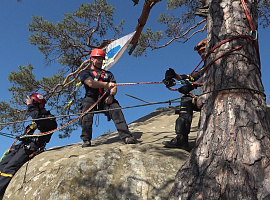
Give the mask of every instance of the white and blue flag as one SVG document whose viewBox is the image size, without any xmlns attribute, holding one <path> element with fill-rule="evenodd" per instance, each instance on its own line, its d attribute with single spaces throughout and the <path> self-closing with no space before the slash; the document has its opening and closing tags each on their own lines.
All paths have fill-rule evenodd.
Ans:
<svg viewBox="0 0 270 200">
<path fill-rule="evenodd" d="M 116 63 L 119 58 L 120 58 L 131 41 L 136 31 L 135 31 L 131 33 L 114 41 L 107 46 L 106 49 L 106 57 L 105 62 L 102 68 L 103 69 L 107 70 Z"/>
</svg>

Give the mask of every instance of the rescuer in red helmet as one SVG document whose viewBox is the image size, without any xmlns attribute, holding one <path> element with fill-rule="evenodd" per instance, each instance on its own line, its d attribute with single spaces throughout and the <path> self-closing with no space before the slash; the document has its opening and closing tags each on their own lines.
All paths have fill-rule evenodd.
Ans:
<svg viewBox="0 0 270 200">
<path fill-rule="evenodd" d="M 45 109 L 46 100 L 42 94 L 38 93 L 33 93 L 24 101 L 27 106 L 27 111 L 26 115 L 30 116 L 33 120 L 31 124 L 26 127 L 24 134 L 17 137 L 21 142 L 17 145 L 12 148 L 7 155 L 5 155 L 0 163 L 0 199 L 4 194 L 5 190 L 14 174 L 18 171 L 21 166 L 36 155 L 38 153 L 44 151 L 45 146 L 50 140 L 52 133 L 42 135 L 42 134 L 57 128 L 56 120 L 50 112 Z M 31 136 L 31 135 L 39 133 L 39 135 L 35 136 Z"/>
<path fill-rule="evenodd" d="M 175 132 L 177 136 L 170 141 L 163 141 L 164 147 L 175 148 L 179 148 L 183 149 L 188 150 L 189 146 L 188 145 L 188 135 L 190 131 L 192 120 L 193 115 L 193 111 L 200 111 L 200 107 L 198 105 L 197 100 L 194 96 L 189 93 L 198 87 L 198 85 L 187 84 L 177 89 L 183 95 L 181 98 L 180 109 L 175 113 L 180 115 L 176 120 L 175 125 Z M 171 67 L 165 72 L 165 78 L 163 81 L 166 86 L 170 88 L 175 85 L 175 80 L 187 80 L 190 82 L 201 82 L 200 78 L 203 76 L 204 70 L 192 77 L 184 74 L 182 75 L 177 74 Z M 198 43 L 194 48 L 198 53 L 203 60 L 205 56 L 206 38 Z"/>
<path fill-rule="evenodd" d="M 137 141 L 132 135 L 129 130 L 120 106 L 118 102 L 115 98 L 117 92 L 116 81 L 113 74 L 109 71 L 102 70 L 103 61 L 105 58 L 105 52 L 101 49 L 93 49 L 90 55 L 91 67 L 81 72 L 80 77 L 81 82 L 83 83 L 86 91 L 84 99 L 82 101 L 82 112 L 84 112 L 97 101 L 102 94 L 107 93 L 101 100 L 98 104 L 98 106 L 94 107 L 94 110 L 109 110 L 104 112 L 109 121 L 111 118 L 114 122 L 117 130 L 119 134 L 120 139 L 122 139 L 124 143 L 129 144 L 135 144 Z M 80 137 L 83 141 L 82 147 L 87 147 L 91 146 L 92 134 L 93 114 L 85 114 L 81 119 L 82 133 Z"/>
</svg>

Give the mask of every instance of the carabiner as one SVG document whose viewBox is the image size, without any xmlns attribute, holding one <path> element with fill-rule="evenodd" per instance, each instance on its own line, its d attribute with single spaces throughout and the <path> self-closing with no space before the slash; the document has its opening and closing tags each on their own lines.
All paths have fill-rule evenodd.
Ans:
<svg viewBox="0 0 270 200">
<path fill-rule="evenodd" d="M 257 30 L 253 31 L 251 29 L 250 34 L 250 36 L 254 37 L 253 38 L 253 40 L 257 40 L 258 38 L 258 34 Z M 254 36 L 255 34 L 255 38 Z M 254 34 L 254 32 L 255 32 L 255 33 Z"/>
</svg>

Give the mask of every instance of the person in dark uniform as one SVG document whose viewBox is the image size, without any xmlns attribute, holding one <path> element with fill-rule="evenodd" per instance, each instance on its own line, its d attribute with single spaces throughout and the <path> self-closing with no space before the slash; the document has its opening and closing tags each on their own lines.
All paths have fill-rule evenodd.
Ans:
<svg viewBox="0 0 270 200">
<path fill-rule="evenodd" d="M 188 135 L 190 131 L 192 120 L 193 115 L 193 111 L 200 111 L 200 108 L 198 108 L 196 98 L 189 93 L 198 87 L 198 85 L 192 84 L 186 84 L 177 90 L 184 95 L 181 98 L 180 105 L 179 116 L 176 120 L 175 125 L 175 132 L 177 136 L 170 141 L 163 141 L 162 143 L 165 147 L 174 148 L 179 148 L 183 149 L 188 150 Z M 184 74 L 182 75 L 177 74 L 171 67 L 166 71 L 165 76 L 164 83 L 167 87 L 171 87 L 175 85 L 175 79 L 179 81 L 182 80 L 187 80 L 191 82 L 201 82 L 200 78 L 203 76 L 204 70 L 198 70 L 201 72 L 195 74 L 193 77 Z M 206 39 L 204 39 L 193 49 L 198 52 L 202 59 L 204 58 L 205 54 Z"/>
<path fill-rule="evenodd" d="M 83 70 L 80 74 L 80 81 L 84 84 L 85 90 L 85 96 L 82 102 L 82 112 L 85 112 L 91 106 L 106 92 L 106 94 L 94 109 L 95 110 L 109 110 L 104 113 L 108 118 L 108 120 L 112 119 L 119 134 L 120 139 L 121 139 L 127 144 L 134 144 L 138 141 L 132 135 L 129 130 L 120 106 L 118 102 L 115 98 L 117 91 L 116 81 L 113 74 L 109 71 L 106 71 L 102 69 L 103 60 L 105 59 L 105 54 L 103 50 L 99 49 L 93 49 L 90 55 L 91 66 L 90 69 Z M 87 147 L 91 146 L 92 134 L 93 114 L 90 113 L 85 115 L 81 118 L 81 122 L 82 132 L 80 137 L 83 141 L 82 147 Z"/>
<path fill-rule="evenodd" d="M 45 109 L 46 100 L 44 98 L 42 94 L 36 93 L 31 94 L 33 95 L 27 96 L 25 102 L 27 106 L 27 115 L 34 119 L 31 124 L 27 126 L 24 134 L 17 138 L 22 141 L 13 147 L 5 156 L 0 163 L 0 199 L 2 198 L 7 187 L 14 174 L 19 170 L 22 165 L 32 158 L 38 153 L 44 151 L 45 146 L 50 140 L 52 133 L 42 135 L 42 134 L 57 128 L 56 120 L 50 112 Z M 38 134 L 36 133 L 42 133 L 38 136 L 26 137 L 28 135 Z M 34 120 L 39 119 L 41 120 Z"/>
</svg>

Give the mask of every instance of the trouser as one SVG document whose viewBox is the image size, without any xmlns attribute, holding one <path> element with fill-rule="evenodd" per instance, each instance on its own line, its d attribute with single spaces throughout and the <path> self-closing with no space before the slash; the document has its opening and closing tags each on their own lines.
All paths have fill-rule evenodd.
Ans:
<svg viewBox="0 0 270 200">
<path fill-rule="evenodd" d="M 103 98 L 97 109 L 96 106 L 93 110 L 113 109 L 115 110 L 110 110 L 105 112 L 104 114 L 109 118 L 107 119 L 112 119 L 119 134 L 120 139 L 124 140 L 127 136 L 128 137 L 132 136 L 129 130 L 122 111 L 120 106 L 117 100 L 115 99 L 114 99 L 112 104 L 109 105 L 104 103 L 104 102 Z M 81 120 L 81 124 L 82 130 L 81 136 L 80 136 L 82 140 L 87 141 L 88 139 L 88 141 L 92 140 L 92 133 L 93 115 L 95 115 L 90 113 L 85 115 L 84 115 Z M 85 97 L 82 101 L 82 107 L 81 105 L 82 112 L 84 112 L 91 106 L 96 102 L 96 100 L 90 97 Z"/>
<path fill-rule="evenodd" d="M 21 148 L 17 150 L 13 150 L 5 156 L 1 162 L 0 163 L 0 173 L 1 171 L 0 178 L 0 196 L 4 194 L 7 187 L 14 174 L 20 169 L 20 167 L 30 159 L 29 156 L 34 151 L 31 151 L 22 147 L 23 148 Z"/>
<path fill-rule="evenodd" d="M 190 131 L 192 120 L 193 114 L 193 110 L 198 110 L 197 106 L 194 103 L 194 98 L 188 95 L 184 95 L 181 99 L 180 105 L 179 116 L 176 120 L 175 127 L 175 131 L 177 135 L 177 138 L 186 142 L 188 141 L 188 135 Z"/>
</svg>

